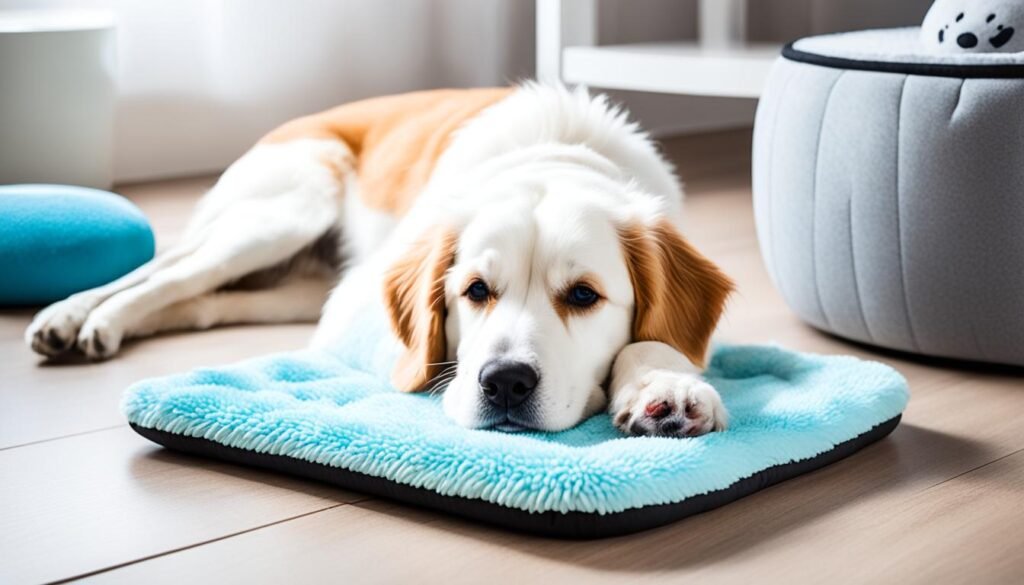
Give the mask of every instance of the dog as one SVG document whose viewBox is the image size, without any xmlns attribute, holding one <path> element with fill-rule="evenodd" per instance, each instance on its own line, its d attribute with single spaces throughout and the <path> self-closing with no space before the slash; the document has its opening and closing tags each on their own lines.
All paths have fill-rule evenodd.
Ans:
<svg viewBox="0 0 1024 585">
<path fill-rule="evenodd" d="M 113 357 L 124 339 L 175 329 L 202 329 L 221 324 L 320 321 L 310 345 L 329 349 L 367 308 L 382 304 L 399 354 L 391 379 L 401 391 L 443 390 L 443 412 L 465 428 L 565 430 L 607 407 L 617 428 L 632 435 L 691 437 L 727 428 L 728 415 L 716 390 L 700 377 L 709 341 L 734 284 L 681 235 L 683 187 L 650 138 L 604 97 L 562 87 L 526 84 L 511 88 L 426 91 L 355 102 L 286 123 L 268 134 L 229 168 L 201 200 L 181 241 L 138 269 L 109 284 L 74 295 L 39 312 L 25 334 L 33 351 L 50 357 L 77 351 L 94 360 Z"/>
</svg>

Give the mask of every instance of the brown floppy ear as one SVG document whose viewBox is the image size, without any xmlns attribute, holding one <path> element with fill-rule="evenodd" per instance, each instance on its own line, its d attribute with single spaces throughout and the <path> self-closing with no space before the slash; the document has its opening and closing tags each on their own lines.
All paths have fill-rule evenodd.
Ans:
<svg viewBox="0 0 1024 585">
<path fill-rule="evenodd" d="M 709 260 L 694 249 L 667 220 L 661 219 L 651 227 L 637 223 L 620 228 L 619 233 L 634 291 L 635 305 L 633 341 L 658 341 L 674 347 L 696 365 L 703 367 L 710 338 L 723 311 L 727 297 L 734 288 L 733 282 Z"/>
<path fill-rule="evenodd" d="M 444 369 L 439 363 L 446 361 L 447 345 L 445 330 L 446 309 L 445 288 L 445 274 L 454 262 L 457 240 L 456 231 L 447 227 L 439 227 L 430 231 L 386 272 L 383 283 L 384 299 L 393 329 L 407 349 L 398 360 L 392 375 L 392 382 L 400 391 L 411 392 L 423 390 L 430 381 Z"/>
</svg>

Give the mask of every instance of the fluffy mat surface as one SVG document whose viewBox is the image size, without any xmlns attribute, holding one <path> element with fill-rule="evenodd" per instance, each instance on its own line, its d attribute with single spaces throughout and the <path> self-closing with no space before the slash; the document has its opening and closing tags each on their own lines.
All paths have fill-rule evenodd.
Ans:
<svg viewBox="0 0 1024 585">
<path fill-rule="evenodd" d="M 643 507 L 670 504 L 729 488 L 765 470 L 815 458 L 888 422 L 892 428 L 908 402 L 905 380 L 888 366 L 849 358 L 799 354 L 772 347 L 732 346 L 716 348 L 706 378 L 720 391 L 731 414 L 730 430 L 692 439 L 625 437 L 614 428 L 608 415 L 598 415 L 569 430 L 557 433 L 507 433 L 459 428 L 443 415 L 439 396 L 404 394 L 392 389 L 386 379 L 391 358 L 370 339 L 357 340 L 331 354 L 309 350 L 270 356 L 237 364 L 140 382 L 127 391 L 122 408 L 132 425 L 146 436 L 189 437 L 233 451 L 275 456 L 348 471 L 456 498 L 480 501 L 529 513 L 612 514 Z M 760 483 L 746 494 L 782 478 Z"/>
</svg>

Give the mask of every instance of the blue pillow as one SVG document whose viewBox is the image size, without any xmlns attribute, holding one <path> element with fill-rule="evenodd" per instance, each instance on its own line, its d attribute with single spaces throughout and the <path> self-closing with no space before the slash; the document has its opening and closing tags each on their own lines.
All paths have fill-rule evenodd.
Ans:
<svg viewBox="0 0 1024 585">
<path fill-rule="evenodd" d="M 66 185 L 12 185 L 0 187 L 0 305 L 38 305 L 62 299 L 76 292 L 102 285 L 129 272 L 152 258 L 155 250 L 154 236 L 148 221 L 138 208 L 121 196 L 100 190 Z"/>
</svg>

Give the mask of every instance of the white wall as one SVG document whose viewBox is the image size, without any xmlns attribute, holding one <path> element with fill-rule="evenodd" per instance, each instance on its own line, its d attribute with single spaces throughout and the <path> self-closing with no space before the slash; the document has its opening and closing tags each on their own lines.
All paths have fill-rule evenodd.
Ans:
<svg viewBox="0 0 1024 585">
<path fill-rule="evenodd" d="M 126 181 L 202 173 L 222 169 L 268 129 L 288 119 L 362 97 L 433 87 L 497 85 L 534 75 L 534 0 L 0 0 L 0 9 L 67 7 L 113 9 L 119 18 L 119 82 L 114 161 L 116 180 Z M 696 0 L 599 0 L 599 42 L 606 43 L 691 38 L 695 35 Z M 751 101 L 614 92 L 612 97 L 626 103 L 645 124 L 659 134 L 751 123 L 755 104 Z M 837 19 L 866 18 L 856 7 L 871 4 L 872 22 L 891 20 L 890 12 L 905 20 L 927 0 L 909 0 L 915 7 L 892 12 L 890 0 L 752 0 L 752 33 L 763 36 L 791 32 L 795 21 L 805 33 L 836 26 Z"/>
<path fill-rule="evenodd" d="M 119 80 L 114 163 L 116 180 L 123 181 L 199 173 L 222 169 L 265 132 L 285 120 L 352 100 L 374 95 L 443 86 L 488 86 L 533 74 L 532 1 L 485 0 L 0 0 L 0 9 L 48 8 L 65 6 L 113 9 L 119 18 Z M 529 40 L 517 38 L 529 30 Z"/>
</svg>

